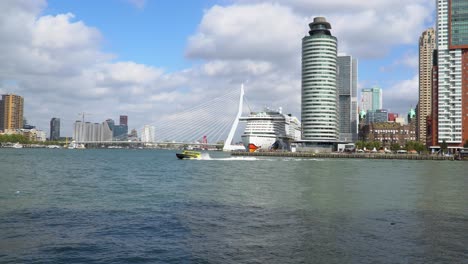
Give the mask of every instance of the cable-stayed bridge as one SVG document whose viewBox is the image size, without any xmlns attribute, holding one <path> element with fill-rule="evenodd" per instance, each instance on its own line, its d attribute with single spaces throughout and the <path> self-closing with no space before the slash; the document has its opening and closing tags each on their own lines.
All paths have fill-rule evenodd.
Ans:
<svg viewBox="0 0 468 264">
<path fill-rule="evenodd" d="M 229 151 L 240 148 L 233 145 L 233 140 L 237 130 L 240 118 L 244 111 L 248 112 L 248 107 L 244 107 L 244 89 L 242 84 L 240 89 L 233 89 L 220 96 L 205 101 L 201 104 L 174 113 L 169 115 L 163 116 L 151 124 L 146 125 L 137 131 L 142 141 L 130 141 L 126 139 L 126 135 L 121 138 L 115 138 L 111 141 L 78 141 L 75 143 L 108 145 L 123 144 L 173 145 L 177 145 L 200 146 L 204 148 L 220 147 L 223 146 L 223 150 Z"/>
</svg>

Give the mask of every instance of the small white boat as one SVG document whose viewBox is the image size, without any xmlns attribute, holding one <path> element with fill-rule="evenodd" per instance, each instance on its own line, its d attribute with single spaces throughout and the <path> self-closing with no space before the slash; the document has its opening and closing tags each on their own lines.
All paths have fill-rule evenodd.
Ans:
<svg viewBox="0 0 468 264">
<path fill-rule="evenodd" d="M 12 145 L 12 148 L 17 148 L 15 149 L 23 148 L 23 145 L 19 143 L 16 143 Z"/>
<path fill-rule="evenodd" d="M 68 145 L 68 149 L 86 149 L 85 145 L 83 144 L 77 143 L 74 141 L 73 141 Z"/>
</svg>

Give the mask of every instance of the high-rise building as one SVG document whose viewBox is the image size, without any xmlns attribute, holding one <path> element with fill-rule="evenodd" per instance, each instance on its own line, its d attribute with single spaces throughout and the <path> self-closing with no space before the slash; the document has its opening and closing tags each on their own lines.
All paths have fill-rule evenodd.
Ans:
<svg viewBox="0 0 468 264">
<path fill-rule="evenodd" d="M 51 119 L 50 124 L 50 135 L 49 139 L 52 141 L 54 141 L 59 140 L 60 136 L 60 118 L 55 118 L 55 117 Z"/>
<path fill-rule="evenodd" d="M 358 117 L 357 94 L 357 60 L 349 56 L 337 56 L 337 86 L 339 97 L 339 123 L 340 141 L 356 141 L 358 133 Z"/>
<path fill-rule="evenodd" d="M 128 134 L 128 116 L 124 115 L 121 115 L 119 125 L 114 125 L 113 130 L 113 134 L 114 140 L 119 141 L 123 141 L 127 140 Z"/>
<path fill-rule="evenodd" d="M 381 109 L 382 109 L 382 91 L 383 90 L 378 87 L 373 87 L 375 88 L 365 88 L 361 90 L 361 110 L 366 112 L 369 111 L 375 111 Z"/>
<path fill-rule="evenodd" d="M 305 36 L 302 40 L 302 103 L 301 114 L 303 131 L 302 132 L 302 139 L 307 141 L 324 142 L 333 142 L 339 140 L 338 99 L 336 80 L 337 42 L 337 38 L 331 35 L 331 25 L 322 17 L 315 17 L 313 23 L 309 24 L 310 29 L 309 36 Z"/>
<path fill-rule="evenodd" d="M 128 126 L 128 116 L 126 115 L 120 115 L 120 120 L 119 124 L 121 125 Z"/>
<path fill-rule="evenodd" d="M 465 0 L 437 0 L 437 30 L 436 34 L 437 38 L 437 65 L 438 69 L 437 76 L 438 83 L 437 88 L 438 92 L 437 105 L 438 112 L 436 121 L 438 145 L 444 141 L 452 146 L 460 146 L 466 140 L 468 140 L 468 2 Z"/>
<path fill-rule="evenodd" d="M 435 48 L 435 31 L 432 27 L 423 32 L 419 40 L 419 93 L 417 129 L 417 137 L 419 142 L 426 144 L 427 126 L 426 121 L 427 117 L 431 115 L 432 105 L 432 82 L 433 52 Z"/>
<path fill-rule="evenodd" d="M 11 94 L 2 95 L 2 99 L 0 102 L 0 130 L 5 131 L 10 130 L 14 130 L 23 128 L 23 117 L 24 101 L 23 97 L 17 95 Z"/>
<path fill-rule="evenodd" d="M 155 142 L 155 127 L 150 125 L 145 125 L 143 129 L 142 135 L 141 137 L 141 141 L 144 142 Z"/>
<path fill-rule="evenodd" d="M 382 89 L 377 87 L 375 87 L 371 89 L 372 91 L 372 110 L 377 111 L 375 110 L 382 109 L 383 106 L 382 101 Z"/>
</svg>

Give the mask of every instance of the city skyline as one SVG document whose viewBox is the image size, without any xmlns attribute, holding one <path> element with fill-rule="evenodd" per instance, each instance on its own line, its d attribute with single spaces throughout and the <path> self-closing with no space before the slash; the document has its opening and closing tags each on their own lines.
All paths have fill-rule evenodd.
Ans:
<svg viewBox="0 0 468 264">
<path fill-rule="evenodd" d="M 392 112 L 404 113 L 417 103 L 418 85 L 417 69 L 418 41 L 421 32 L 434 25 L 435 1 L 379 1 L 379 3 L 339 1 L 314 3 L 313 7 L 302 1 L 275 1 L 271 3 L 264 1 L 192 1 L 183 5 L 170 1 L 104 1 L 88 4 L 52 0 L 48 1 L 1 1 L 3 24 L 16 26 L 4 27 L 0 30 L 0 36 L 6 40 L 0 52 L 4 69 L 0 72 L 0 94 L 14 93 L 29 99 L 25 107 L 25 116 L 40 129 L 47 131 L 49 119 L 55 116 L 61 118 L 62 134 L 70 136 L 73 124 L 84 110 L 90 113 L 86 121 L 95 122 L 124 113 L 131 117 L 130 127 L 140 129 L 145 124 L 152 124 L 159 117 L 190 106 L 196 105 L 229 89 L 234 89 L 247 79 L 246 92 L 250 103 L 258 107 L 269 105 L 274 108 L 281 106 L 298 117 L 300 112 L 300 39 L 308 32 L 303 25 L 311 22 L 314 16 L 325 16 L 333 25 L 333 33 L 337 36 L 339 53 L 351 55 L 359 60 L 359 89 L 377 85 L 385 91 L 384 105 Z M 387 20 L 394 17 L 394 24 L 389 28 Z M 277 22 L 278 27 L 271 27 L 271 21 Z M 350 21 L 356 24 L 352 29 L 348 27 Z"/>
</svg>

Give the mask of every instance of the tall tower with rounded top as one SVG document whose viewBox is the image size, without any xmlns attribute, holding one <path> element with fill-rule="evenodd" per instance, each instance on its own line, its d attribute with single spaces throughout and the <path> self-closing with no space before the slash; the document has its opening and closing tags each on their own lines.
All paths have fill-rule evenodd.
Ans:
<svg viewBox="0 0 468 264">
<path fill-rule="evenodd" d="M 337 141 L 339 137 L 337 82 L 336 84 L 337 72 L 337 39 L 330 32 L 331 26 L 324 17 L 316 17 L 313 22 L 309 24 L 310 29 L 309 36 L 305 36 L 302 40 L 302 101 L 301 116 L 303 128 L 302 135 L 302 140 L 321 142 L 330 142 Z"/>
</svg>

